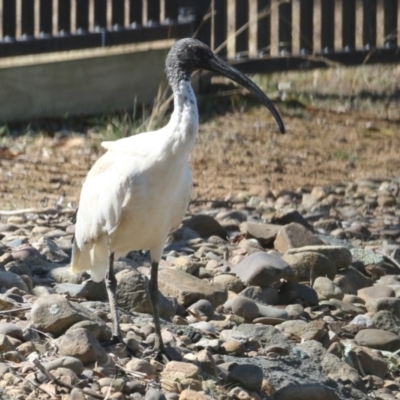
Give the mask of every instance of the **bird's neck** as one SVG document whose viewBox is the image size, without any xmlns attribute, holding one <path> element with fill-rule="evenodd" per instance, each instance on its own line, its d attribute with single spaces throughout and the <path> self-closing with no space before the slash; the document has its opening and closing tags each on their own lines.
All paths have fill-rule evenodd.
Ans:
<svg viewBox="0 0 400 400">
<path fill-rule="evenodd" d="M 196 98 L 189 79 L 183 79 L 173 85 L 172 85 L 174 97 L 174 110 L 168 124 L 168 129 L 171 148 L 173 154 L 178 154 L 183 158 L 184 156 L 188 157 L 194 145 L 198 131 L 198 112 Z"/>
</svg>

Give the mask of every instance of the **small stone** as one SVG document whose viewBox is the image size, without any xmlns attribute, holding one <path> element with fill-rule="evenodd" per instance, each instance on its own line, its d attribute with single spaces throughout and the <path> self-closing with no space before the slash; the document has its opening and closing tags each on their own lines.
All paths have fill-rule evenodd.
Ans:
<svg viewBox="0 0 400 400">
<path fill-rule="evenodd" d="M 247 298 L 241 296 L 237 296 L 232 302 L 232 311 L 234 314 L 244 318 L 247 321 L 251 321 L 259 316 L 259 308 L 255 302 Z"/>
<path fill-rule="evenodd" d="M 305 251 L 300 253 L 290 254 L 288 253 L 284 254 L 283 258 L 291 267 L 294 273 L 294 279 L 296 282 L 305 281 L 309 281 L 320 276 L 328 277 L 330 279 L 334 279 L 337 271 L 335 266 L 328 258 L 321 254 L 316 252 L 309 252 Z"/>
<path fill-rule="evenodd" d="M 102 364 L 107 363 L 108 359 L 108 355 L 90 331 L 82 328 L 78 328 L 67 332 L 67 333 L 60 338 L 59 345 L 59 350 L 60 354 L 77 358 L 85 364 L 88 364 L 98 362 Z"/>
<path fill-rule="evenodd" d="M 178 379 L 182 380 L 188 378 L 198 379 L 200 371 L 196 365 L 190 363 L 171 361 L 165 367 L 161 374 L 162 378 L 174 381 Z"/>
<path fill-rule="evenodd" d="M 160 390 L 153 388 L 149 388 L 146 392 L 144 399 L 147 400 L 166 400 L 165 396 Z"/>
<path fill-rule="evenodd" d="M 0 292 L 4 293 L 6 290 L 11 288 L 16 287 L 27 293 L 29 290 L 26 284 L 22 278 L 18 275 L 12 272 L 4 271 L 0 271 Z"/>
<path fill-rule="evenodd" d="M 212 304 L 207 300 L 203 299 L 200 299 L 189 307 L 188 309 L 195 312 L 205 316 L 209 319 L 211 319 L 214 315 L 214 308 Z"/>
<path fill-rule="evenodd" d="M 213 282 L 218 284 L 224 287 L 228 290 L 233 292 L 238 293 L 242 290 L 244 286 L 241 280 L 237 277 L 231 274 L 222 274 L 218 275 L 213 278 Z"/>
<path fill-rule="evenodd" d="M 77 358 L 73 357 L 65 356 L 66 357 L 61 357 L 54 359 L 54 360 L 42 363 L 42 364 L 46 370 L 51 371 L 61 367 L 63 368 L 67 368 L 73 371 L 78 376 L 83 372 L 84 368 L 82 361 Z"/>
<path fill-rule="evenodd" d="M 125 366 L 125 367 L 128 371 L 139 372 L 146 373 L 144 374 L 150 375 L 154 375 L 156 372 L 156 367 L 154 366 L 149 362 L 145 360 L 141 359 L 131 359 Z"/>
<path fill-rule="evenodd" d="M 379 311 L 386 310 L 392 312 L 395 317 L 400 318 L 400 298 L 384 297 L 382 298 L 374 298 L 366 302 L 366 307 L 369 313 L 375 313 Z"/>
<path fill-rule="evenodd" d="M 247 286 L 252 285 L 262 287 L 267 287 L 280 280 L 290 278 L 292 275 L 292 271 L 289 265 L 281 258 L 275 255 L 262 252 L 256 252 L 245 258 L 235 266 L 232 270 L 244 283 Z"/>
<path fill-rule="evenodd" d="M 332 298 L 337 298 L 335 299 L 343 300 L 344 294 L 340 288 L 336 285 L 335 285 L 333 281 L 328 278 L 324 277 L 318 277 L 314 282 L 313 287 L 316 291 L 318 295 L 318 300 L 328 300 Z"/>
<path fill-rule="evenodd" d="M 242 365 L 237 365 L 232 368 L 229 372 L 228 379 L 232 381 L 237 382 L 244 386 L 247 389 L 253 391 L 260 392 L 263 379 L 263 371 L 259 366 L 250 364 L 240 364 Z"/>
<path fill-rule="evenodd" d="M 6 335 L 21 340 L 25 340 L 23 334 L 22 329 L 18 326 L 12 323 L 2 322 L 0 322 L 0 334 Z"/>
<path fill-rule="evenodd" d="M 227 234 L 225 230 L 216 219 L 208 215 L 203 214 L 199 214 L 189 218 L 183 221 L 182 224 L 184 227 L 189 228 L 193 230 L 199 234 L 203 238 L 208 238 L 215 235 L 225 239 L 227 238 Z"/>
<path fill-rule="evenodd" d="M 289 249 L 302 247 L 306 246 L 317 245 L 324 245 L 324 243 L 308 229 L 301 225 L 297 223 L 290 223 L 290 224 L 283 226 L 281 230 L 278 233 L 274 242 L 274 248 L 282 253 L 286 253 Z"/>
<path fill-rule="evenodd" d="M 375 349 L 381 350 L 385 350 L 393 352 L 400 349 L 400 337 L 390 332 L 388 332 L 378 329 L 366 329 L 359 331 L 355 337 L 355 340 L 359 345 Z"/>
<path fill-rule="evenodd" d="M 400 336 L 400 319 L 393 315 L 393 313 L 387 310 L 382 310 L 375 313 L 372 317 L 372 322 L 374 327 L 386 331 L 391 332 L 399 336 Z"/>
<path fill-rule="evenodd" d="M 308 399 L 317 400 L 341 400 L 341 398 L 336 394 L 334 390 L 322 384 L 318 383 L 312 383 L 308 384 L 299 384 L 287 386 L 284 387 L 275 392 L 276 398 L 283 400 L 310 400 Z"/>
<path fill-rule="evenodd" d="M 57 245 L 54 240 L 51 239 L 43 236 L 37 241 L 31 245 L 38 250 L 40 254 L 44 255 L 49 262 L 60 263 L 65 263 L 69 262 L 70 257 L 60 248 Z"/>
<path fill-rule="evenodd" d="M 211 397 L 201 393 L 188 389 L 186 389 L 182 391 L 179 397 L 179 400 L 209 400 L 213 399 Z"/>
<path fill-rule="evenodd" d="M 357 290 L 370 286 L 371 282 L 372 281 L 356 269 L 351 266 L 346 269 L 339 271 L 337 275 L 334 277 L 333 282 L 346 294 L 357 294 Z"/>
<path fill-rule="evenodd" d="M 357 295 L 366 302 L 370 300 L 384 297 L 385 298 L 394 297 L 395 293 L 391 287 L 383 285 L 377 285 L 373 286 L 364 288 L 358 290 Z"/>
<path fill-rule="evenodd" d="M 233 354 L 239 357 L 243 356 L 245 351 L 245 348 L 242 342 L 239 341 L 234 339 L 232 339 L 223 343 L 222 346 L 226 354 Z"/>
<path fill-rule="evenodd" d="M 7 336 L 3 334 L 0 334 L 0 353 L 4 353 L 10 351 L 15 350 L 14 346 L 11 343 Z"/>
</svg>

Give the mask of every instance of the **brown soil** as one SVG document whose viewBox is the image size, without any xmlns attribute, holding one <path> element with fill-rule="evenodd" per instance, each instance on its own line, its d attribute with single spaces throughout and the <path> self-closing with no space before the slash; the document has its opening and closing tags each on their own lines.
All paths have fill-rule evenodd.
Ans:
<svg viewBox="0 0 400 400">
<path fill-rule="evenodd" d="M 346 77 L 334 81 L 331 74 L 339 75 L 337 69 L 326 72 L 312 72 L 299 79 L 297 75 L 283 74 L 268 79 L 276 84 L 284 80 L 296 85 L 285 102 L 277 103 L 287 128 L 286 135 L 280 135 L 271 116 L 264 108 L 248 106 L 246 100 L 240 99 L 234 111 L 201 124 L 199 138 L 191 158 L 191 162 L 195 184 L 194 197 L 204 199 L 223 199 L 229 193 L 248 191 L 256 192 L 265 187 L 273 190 L 307 188 L 317 185 L 349 181 L 359 178 L 388 177 L 398 176 L 400 168 L 400 135 L 398 131 L 400 119 L 400 104 L 393 94 L 396 90 L 393 84 L 398 82 L 399 68 L 387 66 L 359 71 L 360 85 L 353 78 L 346 86 Z M 71 134 L 60 139 L 42 135 L 24 136 L 13 139 L 6 137 L 2 139 L 0 151 L 0 210 L 51 205 L 64 194 L 64 205 L 77 203 L 82 181 L 93 163 L 103 153 L 98 135 L 82 136 Z M 382 95 L 375 98 L 366 96 L 364 101 L 352 96 L 366 89 L 362 82 L 367 82 L 368 89 L 375 93 L 375 88 L 371 88 L 372 76 L 384 76 L 385 71 L 391 75 L 385 86 L 379 87 Z M 322 89 L 315 91 L 316 75 Z M 383 82 L 377 78 L 376 87 Z"/>
</svg>

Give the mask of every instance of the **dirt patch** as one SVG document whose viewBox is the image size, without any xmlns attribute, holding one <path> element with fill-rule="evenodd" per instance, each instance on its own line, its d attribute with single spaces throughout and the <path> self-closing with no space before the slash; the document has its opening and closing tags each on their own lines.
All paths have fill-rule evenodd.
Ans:
<svg viewBox="0 0 400 400">
<path fill-rule="evenodd" d="M 397 153 L 400 146 L 399 124 L 400 120 L 400 104 L 396 96 L 399 68 L 392 66 L 316 71 L 305 74 L 282 74 L 267 78 L 266 89 L 285 87 L 278 95 L 285 100 L 277 103 L 287 129 L 286 135 L 280 135 L 271 116 L 264 108 L 251 106 L 246 99 L 232 100 L 235 111 L 211 119 L 201 124 L 199 137 L 191 158 L 195 186 L 194 197 L 204 199 L 223 199 L 230 193 L 245 191 L 257 192 L 266 188 L 276 191 L 283 189 L 296 190 L 300 188 L 306 189 L 316 185 L 350 181 L 357 178 L 397 176 L 400 168 L 400 158 Z M 9 209 L 49 205 L 63 198 L 64 203 L 77 203 L 83 179 L 93 163 L 103 153 L 99 135 L 78 135 L 70 132 L 51 138 L 46 135 L 26 135 L 13 139 L 9 137 L 2 138 L 0 152 L 0 209 Z M 263 84 L 263 78 L 259 78 L 258 83 Z"/>
</svg>

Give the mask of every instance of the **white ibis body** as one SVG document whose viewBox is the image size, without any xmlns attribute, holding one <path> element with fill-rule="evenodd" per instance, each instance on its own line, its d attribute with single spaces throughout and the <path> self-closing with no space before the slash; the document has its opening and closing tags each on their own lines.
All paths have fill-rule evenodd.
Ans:
<svg viewBox="0 0 400 400">
<path fill-rule="evenodd" d="M 284 133 L 284 126 L 278 112 L 264 93 L 246 76 L 215 56 L 206 45 L 194 39 L 182 39 L 174 44 L 166 59 L 166 73 L 174 94 L 174 110 L 168 124 L 159 130 L 145 133 L 111 142 L 103 142 L 102 146 L 108 150 L 92 167 L 83 185 L 77 214 L 75 236 L 71 264 L 71 269 L 73 273 L 90 270 L 93 281 L 105 280 L 113 319 L 113 340 L 121 340 L 115 297 L 116 281 L 113 269 L 114 257 L 122 256 L 130 251 L 146 249 L 150 251 L 151 261 L 150 295 L 152 303 L 156 337 L 156 350 L 165 350 L 161 338 L 158 304 L 158 291 L 157 282 L 158 266 L 168 234 L 180 224 L 188 205 L 192 187 L 192 180 L 188 159 L 198 133 L 198 113 L 196 100 L 190 81 L 191 73 L 197 69 L 213 71 L 229 78 L 248 89 L 268 108 L 275 118 L 282 133 Z"/>
</svg>

